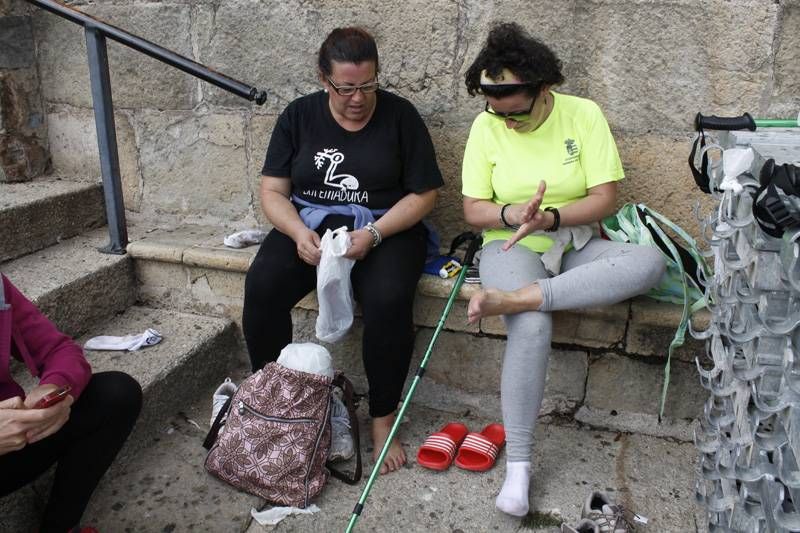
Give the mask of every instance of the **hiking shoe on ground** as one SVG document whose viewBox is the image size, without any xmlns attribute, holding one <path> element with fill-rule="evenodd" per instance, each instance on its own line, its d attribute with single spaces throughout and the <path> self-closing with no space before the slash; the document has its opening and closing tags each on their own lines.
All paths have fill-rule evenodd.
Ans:
<svg viewBox="0 0 800 533">
<path fill-rule="evenodd" d="M 574 528 L 562 522 L 561 529 L 561 533 L 600 533 L 600 530 L 596 522 L 583 518 Z"/>
<path fill-rule="evenodd" d="M 350 432 L 350 421 L 348 412 L 346 406 L 336 393 L 333 392 L 331 406 L 331 444 L 329 452 L 329 460 L 333 461 L 350 459 L 354 454 L 354 445 L 352 436 Z"/>
<path fill-rule="evenodd" d="M 227 400 L 236 392 L 237 388 L 236 384 L 231 381 L 231 378 L 228 377 L 216 390 L 213 395 L 212 402 L 212 413 L 210 421 L 210 426 L 213 426 L 214 422 Z M 227 416 L 224 417 L 222 422 L 224 423 Z"/>
<path fill-rule="evenodd" d="M 582 518 L 595 522 L 600 533 L 628 533 L 636 531 L 633 525 L 633 514 L 621 505 L 614 504 L 607 495 L 601 492 L 594 492 L 586 499 L 582 513 Z"/>
</svg>

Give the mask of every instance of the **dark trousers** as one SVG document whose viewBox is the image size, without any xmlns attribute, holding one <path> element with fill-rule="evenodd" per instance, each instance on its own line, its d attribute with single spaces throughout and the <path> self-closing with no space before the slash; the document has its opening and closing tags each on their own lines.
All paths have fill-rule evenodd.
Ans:
<svg viewBox="0 0 800 533">
<path fill-rule="evenodd" d="M 386 416 L 396 410 L 408 371 L 414 343 L 413 304 L 417 285 L 425 263 L 427 231 L 421 223 L 407 230 L 387 238 L 352 267 L 351 278 L 355 299 L 361 304 L 364 328 L 362 343 L 362 357 L 369 385 L 369 410 L 372 417 Z M 298 257 L 294 240 L 274 229 L 266 237 L 246 276 L 243 318 L 243 328 L 253 370 L 261 369 L 267 362 L 275 361 L 283 348 L 292 341 L 291 308 L 316 287 L 316 267 L 307 264 Z M 333 229 L 346 225 L 352 229 L 352 217 L 330 215 L 317 230 L 321 236 L 327 228 Z"/>
<path fill-rule="evenodd" d="M 0 497 L 8 494 L 35 480 L 51 466 L 57 462 L 54 483 L 45 509 L 41 526 L 41 533 L 53 532 L 64 533 L 78 524 L 94 490 L 126 440 L 138 416 L 141 406 L 142 391 L 138 383 L 128 375 L 120 372 L 102 372 L 94 375 L 76 403 L 72 406 L 69 420 L 57 433 L 17 451 L 0 455 Z"/>
</svg>

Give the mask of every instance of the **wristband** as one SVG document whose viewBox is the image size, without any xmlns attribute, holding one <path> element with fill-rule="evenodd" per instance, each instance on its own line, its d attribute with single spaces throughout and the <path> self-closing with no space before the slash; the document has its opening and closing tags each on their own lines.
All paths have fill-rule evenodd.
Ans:
<svg viewBox="0 0 800 533">
<path fill-rule="evenodd" d="M 519 225 L 513 225 L 508 222 L 505 217 L 505 210 L 512 204 L 504 204 L 501 209 L 500 212 L 500 219 L 504 226 L 511 229 L 519 229 Z"/>
<path fill-rule="evenodd" d="M 558 230 L 560 226 L 560 214 L 557 208 L 553 207 L 548 207 L 543 210 L 548 211 L 552 213 L 554 217 L 554 221 L 552 225 L 548 228 L 543 231 L 547 232 L 554 232 Z"/>
<path fill-rule="evenodd" d="M 378 246 L 382 241 L 382 235 L 378 229 L 378 228 L 374 226 L 372 222 L 368 222 L 364 228 L 371 233 L 373 241 L 372 246 L 373 248 Z"/>
</svg>

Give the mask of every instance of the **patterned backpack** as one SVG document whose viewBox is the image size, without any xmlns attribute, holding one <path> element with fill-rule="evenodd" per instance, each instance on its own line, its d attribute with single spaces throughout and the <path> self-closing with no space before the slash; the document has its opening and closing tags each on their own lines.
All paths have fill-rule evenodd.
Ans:
<svg viewBox="0 0 800 533">
<path fill-rule="evenodd" d="M 338 371 L 333 379 L 320 375 L 294 370 L 273 361 L 241 383 L 234 395 L 220 412 L 204 444 L 209 451 L 204 466 L 213 475 L 239 489 L 258 496 L 274 504 L 305 508 L 322 489 L 329 474 L 350 484 L 356 484 L 361 476 L 361 462 L 352 383 Z M 326 466 L 331 440 L 331 395 L 335 385 L 342 389 L 349 416 L 356 452 L 356 471 L 350 476 Z M 227 420 L 221 432 L 219 427 L 227 412 Z"/>
</svg>

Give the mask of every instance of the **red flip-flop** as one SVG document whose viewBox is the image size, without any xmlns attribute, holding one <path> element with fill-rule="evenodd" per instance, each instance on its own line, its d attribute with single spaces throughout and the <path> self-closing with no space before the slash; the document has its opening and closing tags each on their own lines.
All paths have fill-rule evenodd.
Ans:
<svg viewBox="0 0 800 533">
<path fill-rule="evenodd" d="M 455 461 L 456 465 L 463 469 L 482 472 L 491 468 L 494 464 L 497 456 L 499 452 L 505 444 L 505 432 L 503 426 L 497 423 L 487 425 L 480 433 L 471 432 L 467 435 L 459 449 Z"/>
<path fill-rule="evenodd" d="M 426 468 L 439 471 L 446 470 L 452 462 L 458 448 L 469 431 L 464 424 L 458 423 L 448 423 L 438 432 L 434 433 L 427 438 L 420 447 L 417 454 L 417 463 Z"/>
</svg>

